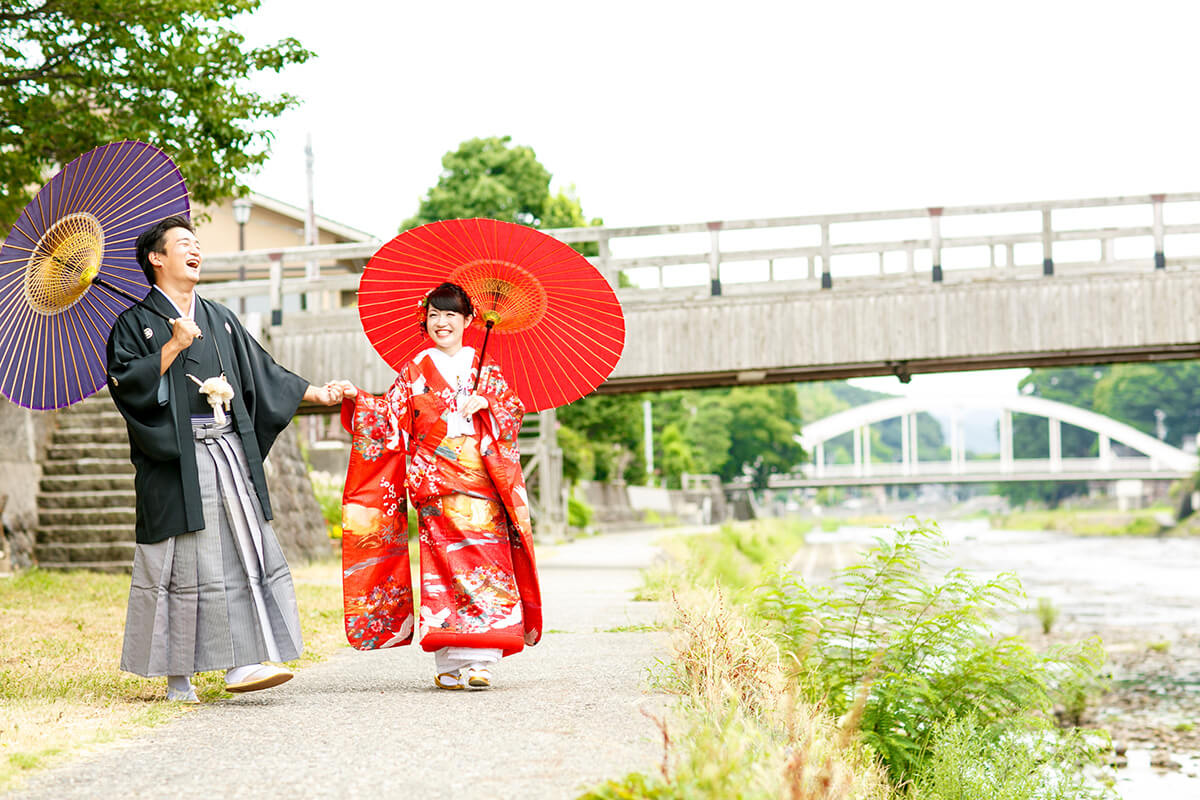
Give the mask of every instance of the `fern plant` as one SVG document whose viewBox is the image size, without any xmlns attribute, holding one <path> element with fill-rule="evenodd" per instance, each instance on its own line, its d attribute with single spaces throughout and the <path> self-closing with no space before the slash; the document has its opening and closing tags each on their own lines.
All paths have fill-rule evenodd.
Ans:
<svg viewBox="0 0 1200 800">
<path fill-rule="evenodd" d="M 1018 580 L 1009 573 L 983 582 L 962 569 L 951 569 L 938 580 L 928 578 L 929 567 L 945 557 L 945 541 L 935 525 L 910 521 L 889 540 L 880 537 L 856 564 L 836 574 L 830 585 L 811 587 L 791 573 L 778 573 L 761 591 L 759 613 L 776 623 L 782 647 L 791 655 L 802 693 L 840 716 L 854 709 L 865 741 L 879 754 L 893 782 L 900 786 L 913 779 L 943 720 L 972 718 L 985 727 L 1047 715 L 1055 700 L 1055 687 L 1096 673 L 1104 655 L 1097 641 L 1038 655 L 1019 637 L 998 635 L 993 628 L 998 613 L 1017 608 L 1024 597 Z"/>
</svg>

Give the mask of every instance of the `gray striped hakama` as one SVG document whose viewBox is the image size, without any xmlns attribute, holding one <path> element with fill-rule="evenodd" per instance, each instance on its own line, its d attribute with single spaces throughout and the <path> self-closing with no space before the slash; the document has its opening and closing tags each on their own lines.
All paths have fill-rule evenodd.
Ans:
<svg viewBox="0 0 1200 800">
<path fill-rule="evenodd" d="M 120 668 L 144 676 L 182 675 L 271 661 L 286 661 L 298 658 L 303 649 L 295 591 L 287 563 L 269 522 L 265 519 L 251 481 L 242 445 L 229 420 L 218 426 L 211 417 L 192 420 L 206 528 L 136 547 Z"/>
</svg>

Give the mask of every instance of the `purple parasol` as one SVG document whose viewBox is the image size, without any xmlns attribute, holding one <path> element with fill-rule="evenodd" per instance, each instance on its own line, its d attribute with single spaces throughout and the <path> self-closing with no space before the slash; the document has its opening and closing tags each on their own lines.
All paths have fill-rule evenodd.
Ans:
<svg viewBox="0 0 1200 800">
<path fill-rule="evenodd" d="M 141 231 L 170 215 L 189 215 L 188 193 L 180 172 L 165 153 L 143 142 L 122 141 L 95 148 L 69 163 L 46 184 L 18 218 L 0 249 L 0 393 L 15 403 L 31 409 L 54 409 L 68 406 L 96 392 L 106 382 L 105 344 L 117 316 L 137 300 L 145 297 L 150 287 L 136 261 L 136 238 Z"/>
</svg>

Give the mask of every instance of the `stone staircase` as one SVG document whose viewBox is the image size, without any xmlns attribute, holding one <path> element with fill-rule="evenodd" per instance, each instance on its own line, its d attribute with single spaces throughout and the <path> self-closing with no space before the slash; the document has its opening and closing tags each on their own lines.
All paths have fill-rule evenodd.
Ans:
<svg viewBox="0 0 1200 800">
<path fill-rule="evenodd" d="M 125 425 L 106 390 L 68 408 L 56 413 L 56 425 L 47 445 L 38 495 L 38 526 L 35 549 L 38 566 L 44 569 L 87 569 L 111 572 L 128 572 L 131 566 L 134 547 L 135 500 L 133 467 L 129 460 L 129 446 Z"/>
</svg>

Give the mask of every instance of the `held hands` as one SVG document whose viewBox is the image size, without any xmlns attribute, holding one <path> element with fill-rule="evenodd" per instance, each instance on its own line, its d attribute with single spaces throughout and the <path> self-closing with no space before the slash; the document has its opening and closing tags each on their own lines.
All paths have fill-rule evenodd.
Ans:
<svg viewBox="0 0 1200 800">
<path fill-rule="evenodd" d="M 311 402 L 315 402 L 324 405 L 334 405 L 341 402 L 345 395 L 344 390 L 345 381 L 331 381 L 320 387 L 310 385 L 305 393 L 305 399 Z"/>
<path fill-rule="evenodd" d="M 352 399 L 356 397 L 358 392 L 357 387 L 351 382 L 347 380 L 339 380 L 337 381 L 333 381 L 328 385 L 335 385 L 340 388 L 342 398 L 347 399 Z"/>
<path fill-rule="evenodd" d="M 465 418 L 470 419 L 473 414 L 486 408 L 488 404 L 486 399 L 475 393 L 459 403 L 459 412 Z"/>
</svg>

